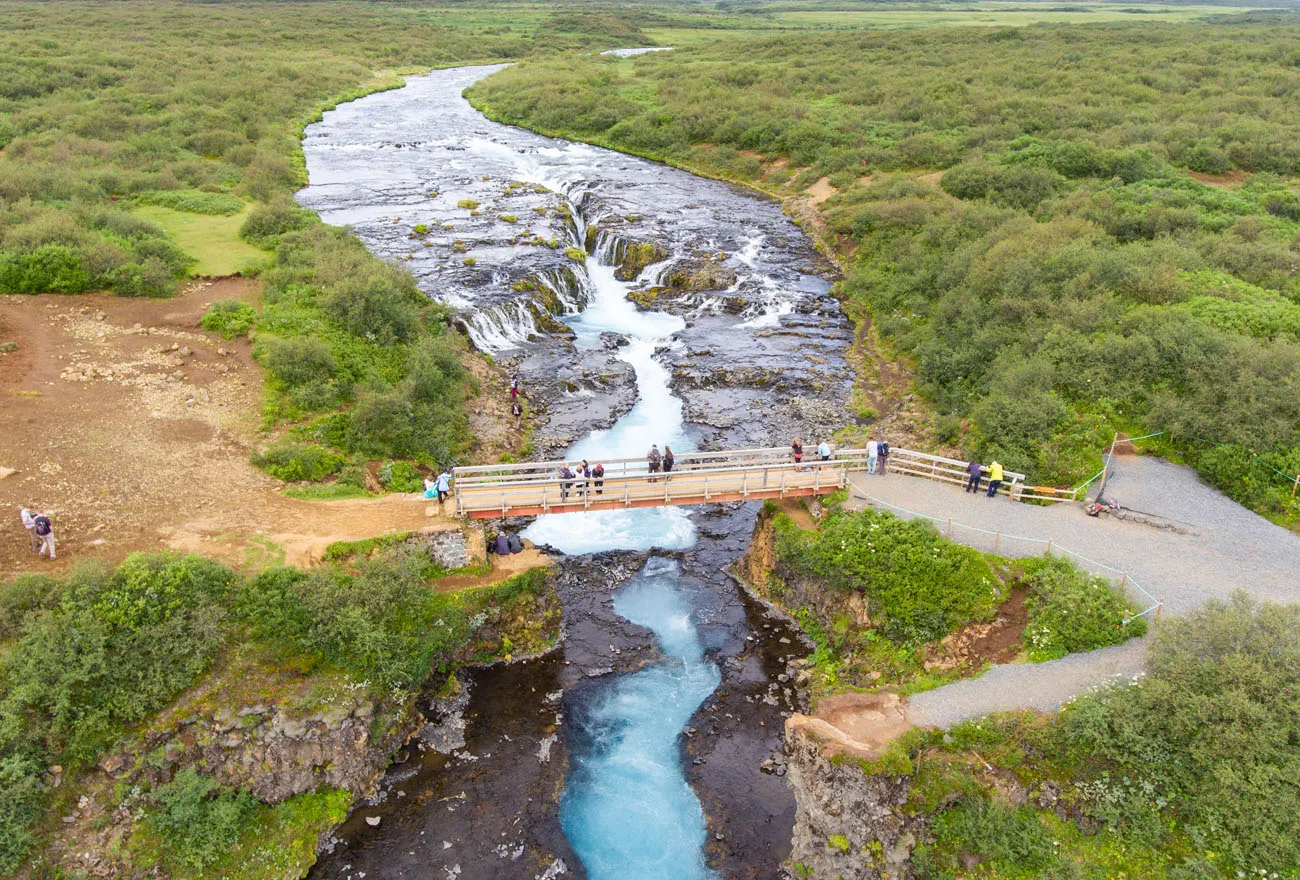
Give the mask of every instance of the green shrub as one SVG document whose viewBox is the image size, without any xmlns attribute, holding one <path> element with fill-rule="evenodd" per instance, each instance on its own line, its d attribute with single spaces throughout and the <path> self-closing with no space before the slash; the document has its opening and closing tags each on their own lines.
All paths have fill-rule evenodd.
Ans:
<svg viewBox="0 0 1300 880">
<path fill-rule="evenodd" d="M 194 190 L 155 190 L 140 193 L 136 197 L 137 202 L 143 205 L 152 205 L 164 207 L 183 212 L 210 215 L 233 215 L 244 209 L 246 203 L 238 197 L 222 193 L 205 192 Z"/>
<path fill-rule="evenodd" d="M 22 857 L 35 839 L 31 828 L 41 817 L 47 796 L 41 777 L 43 765 L 34 760 L 14 755 L 0 755 L 0 873 L 16 872 L 22 861 Z"/>
<path fill-rule="evenodd" d="M 780 562 L 796 576 L 810 577 L 836 591 L 861 593 L 879 630 L 895 642 L 917 644 L 938 638 L 965 623 L 990 617 L 997 605 L 996 579 L 979 552 L 943 539 L 932 526 L 921 520 L 904 521 L 884 512 L 866 510 L 856 513 L 838 513 L 831 516 L 818 532 L 799 530 L 787 517 L 777 517 L 776 548 Z"/>
<path fill-rule="evenodd" d="M 215 780 L 188 768 L 178 773 L 172 781 L 151 792 L 150 797 L 153 807 L 146 812 L 143 823 L 158 838 L 164 863 L 173 870 L 182 869 L 201 871 L 226 856 L 239 840 L 245 827 L 258 811 L 259 802 L 247 792 L 222 790 Z"/>
<path fill-rule="evenodd" d="M 33 612 L 53 607 L 57 602 L 61 587 L 60 583 L 52 577 L 29 573 L 18 574 L 14 580 L 0 583 L 0 642 L 17 637 L 20 633 L 23 622 Z"/>
<path fill-rule="evenodd" d="M 379 481 L 391 492 L 404 493 L 423 491 L 423 476 L 418 467 L 412 462 L 387 460 L 381 467 L 379 473 Z"/>
<path fill-rule="evenodd" d="M 201 325 L 205 330 L 218 333 L 226 339 L 233 339 L 247 334 L 252 327 L 257 315 L 256 310 L 246 303 L 236 300 L 221 300 L 212 304 L 201 320 Z"/>
<path fill-rule="evenodd" d="M 1061 557 L 1024 563 L 1030 572 L 1025 580 L 1031 592 L 1028 603 L 1029 621 L 1024 632 L 1024 644 L 1031 659 L 1038 661 L 1053 659 L 1072 653 L 1088 651 L 1144 635 L 1147 629 L 1145 618 L 1132 616 L 1135 610 L 1116 586 L 1109 580 L 1083 572 Z"/>
<path fill-rule="evenodd" d="M 259 344 L 260 359 L 272 375 L 289 387 L 327 382 L 333 378 L 338 366 L 330 346 L 319 339 L 308 337 L 292 337 L 285 339 L 269 339 Z"/>
<path fill-rule="evenodd" d="M 340 470 L 346 460 L 344 456 L 319 445 L 288 440 L 284 440 L 272 446 L 253 458 L 253 463 L 277 478 L 287 482 L 318 481 Z"/>
<path fill-rule="evenodd" d="M 410 277 L 388 267 L 377 267 L 370 272 L 348 277 L 332 285 L 321 299 L 321 306 L 343 330 L 369 341 L 385 345 L 410 341 L 419 327 L 417 307 L 422 301 Z"/>
<path fill-rule="evenodd" d="M 312 213 L 299 208 L 287 201 L 277 201 L 272 203 L 258 206 L 253 209 L 240 227 L 239 236 L 250 243 L 265 248 L 273 248 L 284 234 L 308 227 L 316 221 Z"/>
<path fill-rule="evenodd" d="M 934 824 L 935 850 L 925 846 L 918 854 L 918 868 L 923 876 L 938 877 L 961 876 L 956 854 L 965 853 L 979 856 L 991 867 L 1020 872 L 1033 871 L 1032 876 L 1048 876 L 1045 872 L 1057 866 L 1059 861 L 1051 832 L 1046 828 L 1035 810 L 1029 807 L 1008 807 L 977 798 L 941 813 Z"/>
</svg>

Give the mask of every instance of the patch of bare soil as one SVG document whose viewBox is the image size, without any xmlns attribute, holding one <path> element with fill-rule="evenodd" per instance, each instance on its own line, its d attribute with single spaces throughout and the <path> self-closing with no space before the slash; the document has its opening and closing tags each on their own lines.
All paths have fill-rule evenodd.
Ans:
<svg viewBox="0 0 1300 880">
<path fill-rule="evenodd" d="M 793 520 L 800 529 L 807 530 L 814 530 L 818 529 L 818 524 L 813 518 L 806 505 L 800 499 L 784 499 L 779 502 L 780 509 Z"/>
<path fill-rule="evenodd" d="M 1221 174 L 1210 174 L 1191 171 L 1186 172 L 1192 179 L 1209 186 L 1224 189 L 1230 189 L 1242 187 L 1249 179 L 1249 175 L 1245 172 L 1238 169 Z"/>
<path fill-rule="evenodd" d="M 847 693 L 824 697 L 819 701 L 814 716 L 808 716 L 796 713 L 786 720 L 786 736 L 788 741 L 796 731 L 808 734 L 821 743 L 823 755 L 829 757 L 839 754 L 869 760 L 879 756 L 886 746 L 913 726 L 907 715 L 905 705 L 896 693 Z"/>
<path fill-rule="evenodd" d="M 0 534 L 0 574 L 29 570 L 59 570 L 91 555 L 116 561 L 133 551 L 171 548 L 201 551 L 235 564 L 258 561 L 255 557 L 303 563 L 317 557 L 329 542 L 430 526 L 422 500 L 409 496 L 324 502 L 301 501 L 281 496 L 282 483 L 253 467 L 249 460 L 256 436 L 263 382 L 247 339 L 228 341 L 200 329 L 197 323 L 212 301 L 223 299 L 257 300 L 259 283 L 242 277 L 192 282 L 178 297 L 162 301 L 85 295 L 6 296 L 0 299 L 0 343 L 15 342 L 18 348 L 0 356 L 0 466 L 18 470 L 0 482 L 0 508 L 9 527 Z M 53 564 L 35 558 L 19 522 L 18 507 L 30 503 L 52 512 L 59 555 Z"/>
<path fill-rule="evenodd" d="M 836 188 L 830 184 L 828 177 L 822 177 L 804 191 L 810 196 L 813 205 L 819 205 L 823 203 L 838 192 Z"/>
<path fill-rule="evenodd" d="M 942 170 L 930 172 L 916 176 L 916 179 L 922 182 L 933 186 L 938 187 L 942 178 L 946 172 Z"/>
<path fill-rule="evenodd" d="M 1029 592 L 1023 588 L 1012 591 L 1000 607 L 996 618 L 991 622 L 968 625 L 949 635 L 928 649 L 923 665 L 928 672 L 973 672 L 991 664 L 1002 664 L 1015 661 L 1020 656 L 1023 633 L 1028 621 L 1027 599 Z"/>
<path fill-rule="evenodd" d="M 482 356 L 472 353 L 464 358 L 462 362 L 473 378 L 479 393 L 467 403 L 471 434 L 475 438 L 471 453 L 475 461 L 498 463 L 504 454 L 517 454 L 524 444 L 527 418 L 517 424 L 510 413 L 509 380 L 502 370 L 493 368 Z"/>
<path fill-rule="evenodd" d="M 439 592 L 450 592 L 495 584 L 505 579 L 537 567 L 554 565 L 554 559 L 534 547 L 530 542 L 526 542 L 524 551 L 506 556 L 489 554 L 488 558 L 491 569 L 486 575 L 454 575 L 437 580 L 437 588 Z"/>
</svg>

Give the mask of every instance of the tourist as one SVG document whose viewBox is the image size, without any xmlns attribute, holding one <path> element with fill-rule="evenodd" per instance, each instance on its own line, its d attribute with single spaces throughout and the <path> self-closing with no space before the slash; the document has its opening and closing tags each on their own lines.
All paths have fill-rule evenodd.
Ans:
<svg viewBox="0 0 1300 880">
<path fill-rule="evenodd" d="M 436 479 L 424 478 L 423 483 L 425 488 L 424 495 L 425 499 L 433 499 L 436 494 Z"/>
<path fill-rule="evenodd" d="M 518 377 L 513 377 L 509 394 L 512 401 L 517 403 L 521 392 L 520 385 Z"/>
<path fill-rule="evenodd" d="M 660 472 L 662 461 L 662 456 L 656 444 L 653 444 L 647 456 L 649 474 L 656 474 Z"/>
<path fill-rule="evenodd" d="M 597 463 L 593 468 L 591 474 L 593 478 L 595 490 L 598 495 L 603 494 L 604 474 L 604 469 L 603 464 Z"/>
<path fill-rule="evenodd" d="M 509 539 L 505 532 L 499 532 L 495 539 L 493 546 L 494 552 L 500 557 L 504 557 L 510 554 Z"/>
<path fill-rule="evenodd" d="M 512 403 L 511 410 L 511 415 L 514 417 L 517 427 L 520 425 L 523 413 L 522 405 L 516 400 Z"/>
<path fill-rule="evenodd" d="M 558 476 L 560 480 L 560 484 L 561 502 L 566 504 L 568 495 L 574 476 L 573 472 L 566 463 L 559 469 Z"/>
<path fill-rule="evenodd" d="M 879 446 L 878 441 L 873 437 L 867 444 L 866 448 L 867 454 L 867 474 L 875 474 L 877 470 Z"/>
<path fill-rule="evenodd" d="M 675 457 L 671 449 L 671 447 L 666 444 L 664 449 L 662 466 L 664 473 L 670 473 L 675 462 Z"/>
<path fill-rule="evenodd" d="M 791 446 L 793 459 L 797 468 L 801 464 L 803 456 L 803 447 L 801 438 L 795 437 Z"/>
<path fill-rule="evenodd" d="M 55 539 L 50 518 L 48 512 L 41 512 L 36 514 L 33 520 L 33 530 L 41 543 L 38 552 L 38 556 L 45 556 L 48 550 L 48 557 L 51 561 L 55 560 Z"/>
<path fill-rule="evenodd" d="M 991 498 L 996 497 L 999 486 L 1003 479 L 1004 473 L 1003 466 L 996 460 L 991 463 L 989 470 L 989 487 L 987 493 L 987 497 Z"/>
<path fill-rule="evenodd" d="M 439 504 L 443 504 L 449 495 L 451 482 L 452 478 L 450 472 L 444 471 L 437 477 L 435 485 L 438 498 Z"/>
<path fill-rule="evenodd" d="M 821 461 L 826 462 L 831 460 L 832 453 L 830 444 L 824 439 L 819 444 L 817 448 L 817 453 L 819 456 Z"/>
<path fill-rule="evenodd" d="M 878 444 L 878 458 L 879 466 L 878 470 L 879 474 L 884 475 L 886 471 L 888 459 L 890 452 L 890 448 L 887 440 L 881 439 Z"/>
<path fill-rule="evenodd" d="M 510 553 L 514 554 L 522 552 L 524 548 L 523 546 L 522 539 L 516 534 L 511 533 L 508 537 L 508 548 Z"/>
<path fill-rule="evenodd" d="M 967 465 L 965 470 L 969 474 L 965 490 L 967 493 L 978 492 L 982 470 L 982 466 L 979 462 L 972 460 Z"/>
<path fill-rule="evenodd" d="M 29 505 L 20 509 L 20 518 L 23 526 L 27 533 L 31 547 L 33 553 L 39 553 L 42 546 L 42 542 L 35 532 L 36 505 L 29 504 Z"/>
<path fill-rule="evenodd" d="M 588 486 L 591 475 L 591 469 L 586 459 L 582 460 L 577 472 L 576 487 L 579 493 L 585 497 L 588 492 Z"/>
</svg>

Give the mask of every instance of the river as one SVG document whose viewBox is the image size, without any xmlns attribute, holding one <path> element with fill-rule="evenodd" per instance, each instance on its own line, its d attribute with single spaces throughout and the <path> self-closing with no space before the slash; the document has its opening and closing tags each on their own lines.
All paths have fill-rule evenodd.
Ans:
<svg viewBox="0 0 1300 880">
<path fill-rule="evenodd" d="M 536 412 L 538 452 L 592 460 L 644 455 L 651 442 L 677 449 L 786 444 L 797 434 L 813 444 L 843 421 L 850 377 L 844 358 L 850 333 L 827 284 L 827 268 L 777 204 L 741 189 L 603 149 L 552 139 L 490 122 L 463 100 L 462 90 L 499 67 L 448 69 L 408 80 L 406 87 L 342 105 L 308 128 L 304 144 L 310 183 L 298 198 L 330 223 L 351 226 L 375 253 L 408 265 L 429 297 L 453 307 L 474 343 L 521 377 Z M 767 758 L 779 755 L 782 720 L 799 702 L 786 681 L 786 664 L 801 653 L 797 634 L 751 605 L 720 570 L 745 549 L 756 505 L 542 516 L 526 526 L 525 536 L 566 554 L 559 580 L 565 607 L 565 639 L 548 658 L 463 675 L 465 694 L 430 705 L 433 721 L 388 773 L 374 802 L 360 805 L 312 874 L 316 877 L 590 877 L 594 879 L 774 877 L 788 849 L 794 800 Z"/>
</svg>

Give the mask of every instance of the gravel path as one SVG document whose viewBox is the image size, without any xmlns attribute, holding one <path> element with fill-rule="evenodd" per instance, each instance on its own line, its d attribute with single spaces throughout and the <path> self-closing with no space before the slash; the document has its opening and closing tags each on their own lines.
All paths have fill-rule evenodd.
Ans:
<svg viewBox="0 0 1300 880">
<path fill-rule="evenodd" d="M 1213 597 L 1227 597 L 1240 588 L 1260 600 L 1300 602 L 1300 537 L 1248 511 L 1200 481 L 1192 470 L 1160 460 L 1128 456 L 1116 459 L 1106 493 L 1126 506 L 1178 522 L 1179 532 L 1109 517 L 1089 518 L 1074 504 L 1043 508 L 961 492 L 955 486 L 902 476 L 857 476 L 852 479 L 854 501 L 868 495 L 873 505 L 908 517 L 896 507 L 935 518 L 942 532 L 952 517 L 951 538 L 981 549 L 1016 557 L 1040 554 L 1050 539 L 1054 550 L 1067 550 L 1084 557 L 1083 566 L 1104 573 L 1103 565 L 1126 572 L 1134 600 L 1146 602 L 1137 585 L 1165 602 L 1164 614 L 1186 613 Z M 1142 670 L 1146 644 L 1136 642 L 1040 664 L 1014 664 L 996 667 L 983 676 L 916 695 L 909 701 L 915 722 L 943 727 L 995 711 L 1020 708 L 1053 709 L 1072 696 L 1117 677 L 1133 676 Z"/>
</svg>

